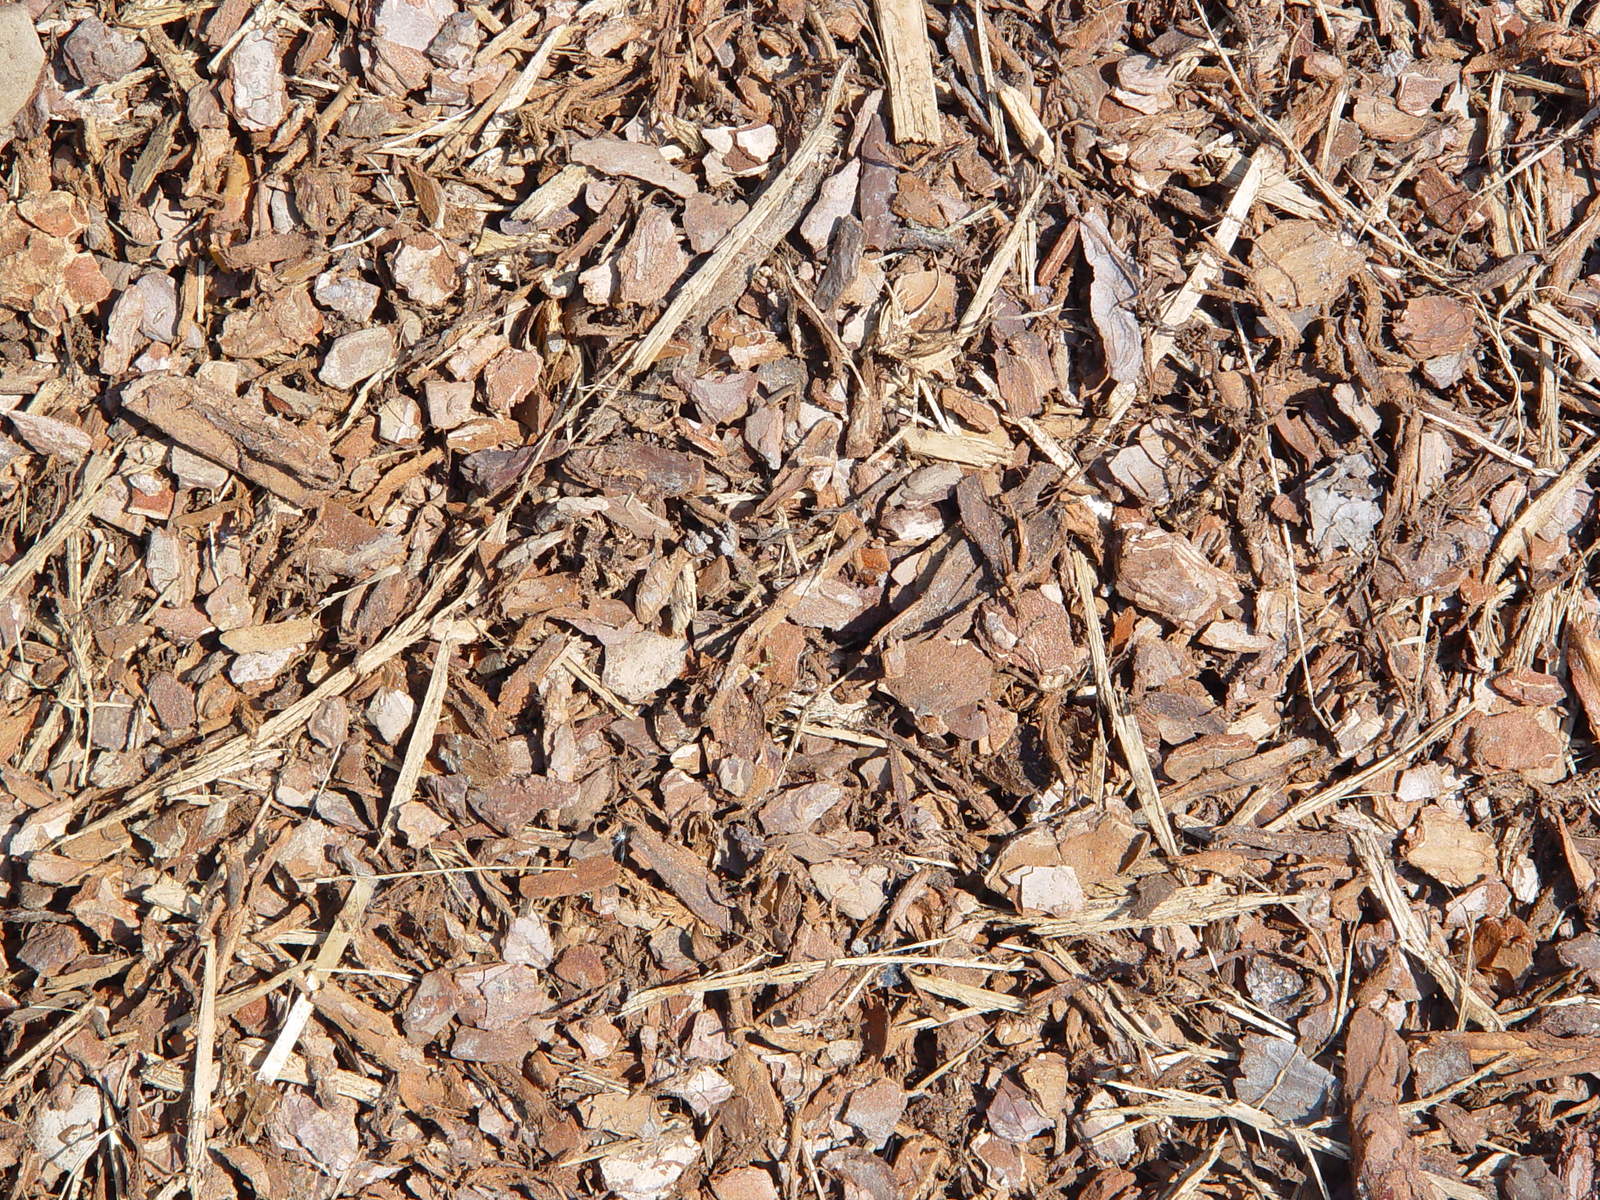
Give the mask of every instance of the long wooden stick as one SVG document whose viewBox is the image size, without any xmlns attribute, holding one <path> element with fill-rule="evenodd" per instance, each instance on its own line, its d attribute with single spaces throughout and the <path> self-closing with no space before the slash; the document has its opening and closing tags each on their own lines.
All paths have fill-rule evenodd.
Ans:
<svg viewBox="0 0 1600 1200">
<path fill-rule="evenodd" d="M 876 0 L 875 7 L 883 48 L 895 141 L 937 144 L 941 133 L 931 49 L 923 0 Z"/>
</svg>

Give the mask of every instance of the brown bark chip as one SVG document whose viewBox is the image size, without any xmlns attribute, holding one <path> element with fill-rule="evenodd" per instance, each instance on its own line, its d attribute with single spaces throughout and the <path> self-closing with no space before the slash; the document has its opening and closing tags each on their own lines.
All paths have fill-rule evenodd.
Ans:
<svg viewBox="0 0 1600 1200">
<path fill-rule="evenodd" d="M 1358 1006 L 1350 1020 L 1345 1053 L 1344 1090 L 1351 1131 L 1351 1145 L 1357 1184 L 1365 1195 L 1392 1200 L 1407 1200 L 1417 1194 L 1421 1150 L 1409 1135 L 1407 1119 L 1400 1109 L 1401 1089 L 1410 1071 L 1404 1044 L 1386 1019 L 1374 1010 Z"/>
</svg>

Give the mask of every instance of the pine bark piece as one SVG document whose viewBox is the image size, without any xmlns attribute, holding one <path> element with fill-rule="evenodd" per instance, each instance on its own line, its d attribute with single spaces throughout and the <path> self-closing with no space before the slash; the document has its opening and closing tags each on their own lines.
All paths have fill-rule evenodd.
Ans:
<svg viewBox="0 0 1600 1200">
<path fill-rule="evenodd" d="M 1435 1051 L 1457 1048 L 1474 1070 L 1494 1064 L 1496 1076 L 1511 1086 L 1523 1087 L 1544 1081 L 1600 1071 L 1600 1038 L 1588 1036 L 1559 1036 L 1535 1030 L 1520 1031 L 1488 1031 L 1434 1032 L 1417 1035 L 1411 1045 Z"/>
<path fill-rule="evenodd" d="M 657 147 L 633 142 L 607 135 L 589 139 L 575 144 L 570 152 L 572 162 L 612 176 L 631 177 L 686 199 L 698 192 L 698 186 L 692 176 L 671 164 Z"/>
<path fill-rule="evenodd" d="M 1420 1149 L 1407 1133 L 1405 1117 L 1399 1106 L 1401 1086 L 1409 1073 L 1409 1060 L 1403 1043 L 1388 1022 L 1373 1009 L 1362 1006 L 1352 1015 L 1346 1040 L 1344 1083 L 1349 1111 L 1352 1155 L 1359 1194 L 1391 1200 L 1408 1200 L 1417 1194 L 1412 1182 L 1420 1177 Z"/>
<path fill-rule="evenodd" d="M 934 144 L 940 141 L 940 125 L 930 43 L 922 0 L 876 0 L 875 7 L 883 45 L 895 138 L 898 143 L 912 142 Z"/>
<path fill-rule="evenodd" d="M 384 1068 L 395 1073 L 398 1092 L 405 1102 L 424 1114 L 459 1111 L 460 1099 L 454 1079 L 431 1068 L 421 1052 L 396 1027 L 392 1017 L 326 978 L 312 1000 L 316 1010 L 349 1037 Z"/>
<path fill-rule="evenodd" d="M 645 824 L 632 824 L 629 833 L 629 847 L 633 857 L 645 867 L 655 873 L 668 890 L 696 916 L 717 932 L 728 933 L 733 929 L 732 910 L 720 886 L 701 860 L 687 850 L 669 843 Z"/>
<path fill-rule="evenodd" d="M 339 469 L 324 438 L 197 379 L 152 376 L 129 383 L 122 396 L 124 408 L 156 428 L 179 445 L 246 478 L 299 507 L 312 506 L 339 481 Z"/>
</svg>

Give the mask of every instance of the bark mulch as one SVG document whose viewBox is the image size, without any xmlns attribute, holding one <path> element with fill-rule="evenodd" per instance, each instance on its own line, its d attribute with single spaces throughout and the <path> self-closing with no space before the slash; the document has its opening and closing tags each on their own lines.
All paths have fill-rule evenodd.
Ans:
<svg viewBox="0 0 1600 1200">
<path fill-rule="evenodd" d="M 1600 1113 L 1600 602 L 1591 583 L 1600 415 L 1600 10 L 1586 3 L 813 0 L 129 0 L 0 7 L 0 1184 L 11 1197 L 831 1200 L 1017 1197 L 1593 1198 Z"/>
</svg>

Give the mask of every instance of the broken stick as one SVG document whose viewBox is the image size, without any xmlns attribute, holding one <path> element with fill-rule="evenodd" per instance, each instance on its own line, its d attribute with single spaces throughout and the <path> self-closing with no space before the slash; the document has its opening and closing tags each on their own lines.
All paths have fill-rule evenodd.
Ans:
<svg viewBox="0 0 1600 1200">
<path fill-rule="evenodd" d="M 875 7 L 884 54 L 895 141 L 935 144 L 940 141 L 940 126 L 932 58 L 923 0 L 876 0 Z"/>
<path fill-rule="evenodd" d="M 823 156 L 837 138 L 833 121 L 853 59 L 843 62 L 831 84 L 818 121 L 792 157 L 737 225 L 724 237 L 706 261 L 685 284 L 620 367 L 623 378 L 630 378 L 649 368 L 676 333 L 705 302 L 720 300 L 728 283 L 742 270 L 749 271 L 766 258 L 796 223 L 820 182 Z"/>
</svg>

